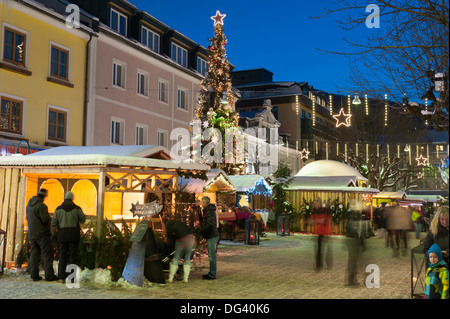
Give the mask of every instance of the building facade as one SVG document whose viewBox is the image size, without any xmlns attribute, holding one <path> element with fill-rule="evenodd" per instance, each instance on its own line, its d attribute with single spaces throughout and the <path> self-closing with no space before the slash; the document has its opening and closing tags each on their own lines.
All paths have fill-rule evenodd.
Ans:
<svg viewBox="0 0 450 319">
<path fill-rule="evenodd" d="M 9 0 L 0 4 L 1 45 L 0 68 L 0 92 L 1 106 L 0 139 L 1 155 L 11 155 L 22 140 L 28 143 L 32 152 L 55 146 L 66 145 L 83 145 L 83 132 L 86 68 L 86 48 L 93 31 L 87 27 L 67 28 L 65 17 L 33 1 L 21 1 Z M 26 154 L 27 150 L 21 147 L 20 151 Z"/>
<path fill-rule="evenodd" d="M 160 145 L 170 148 L 176 141 L 170 141 L 170 132 L 175 128 L 181 127 L 186 128 L 194 116 L 200 85 L 206 71 L 207 50 L 177 31 L 172 29 L 146 12 L 140 10 L 127 1 L 74 1 L 80 8 L 99 18 L 98 36 L 91 41 L 89 49 L 89 69 L 87 102 L 86 131 L 85 145 Z"/>
</svg>

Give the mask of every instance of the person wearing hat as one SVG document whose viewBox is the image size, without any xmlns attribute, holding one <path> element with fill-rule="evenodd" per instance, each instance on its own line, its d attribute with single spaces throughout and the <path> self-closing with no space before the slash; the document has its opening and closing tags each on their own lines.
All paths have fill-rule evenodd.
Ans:
<svg viewBox="0 0 450 319">
<path fill-rule="evenodd" d="M 433 244 L 428 251 L 429 266 L 426 272 L 425 287 L 425 291 L 426 299 L 449 299 L 449 272 L 447 263 L 443 260 L 442 255 L 442 251 L 441 247 L 436 244 Z"/>
<path fill-rule="evenodd" d="M 53 249 L 50 236 L 50 228 L 51 218 L 48 212 L 48 208 L 44 202 L 45 198 L 49 195 L 47 189 L 40 189 L 36 196 L 33 196 L 29 201 L 26 208 L 26 214 L 28 226 L 28 236 L 31 248 L 29 264 L 29 269 L 32 281 L 43 280 L 39 275 L 39 264 L 41 255 L 42 255 L 45 273 L 45 281 L 54 281 L 58 279 L 54 274 L 53 263 Z"/>
<path fill-rule="evenodd" d="M 67 276 L 66 270 L 67 264 L 77 264 L 77 251 L 80 238 L 80 225 L 86 221 L 86 217 L 83 212 L 82 209 L 73 202 L 74 198 L 74 194 L 70 191 L 66 193 L 63 203 L 56 209 L 51 223 L 52 229 L 52 236 L 56 237 L 58 242 L 59 255 L 58 274 L 59 282 L 64 283 Z"/>
</svg>

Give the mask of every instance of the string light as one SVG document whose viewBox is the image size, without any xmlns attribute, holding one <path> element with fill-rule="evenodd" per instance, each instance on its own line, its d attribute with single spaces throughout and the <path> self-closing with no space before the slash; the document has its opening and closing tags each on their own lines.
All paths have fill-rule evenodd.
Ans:
<svg viewBox="0 0 450 319">
<path fill-rule="evenodd" d="M 390 164 L 390 147 L 388 143 L 387 145 L 387 156 L 388 164 Z"/>
<path fill-rule="evenodd" d="M 345 148 L 344 152 L 344 156 L 346 163 L 347 161 L 347 143 L 345 143 L 344 148 Z"/>
<path fill-rule="evenodd" d="M 425 109 L 426 113 L 424 114 L 428 114 L 428 100 L 429 99 L 425 98 Z M 425 120 L 425 125 L 428 125 L 428 120 Z"/>
<path fill-rule="evenodd" d="M 397 144 L 397 157 L 400 158 L 400 146 L 401 145 Z"/>
<path fill-rule="evenodd" d="M 319 152 L 318 143 L 316 140 L 315 145 L 315 154 L 318 154 Z"/>
<path fill-rule="evenodd" d="M 365 96 L 365 110 L 367 117 L 369 114 L 368 101 L 368 97 L 366 93 Z"/>
<path fill-rule="evenodd" d="M 315 126 L 316 119 L 315 104 L 315 100 L 316 98 L 314 94 L 312 97 L 312 112 L 313 120 L 312 125 Z"/>
<path fill-rule="evenodd" d="M 430 158 L 429 153 L 429 146 L 427 143 L 426 148 L 427 159 Z"/>
<path fill-rule="evenodd" d="M 412 165 L 412 152 L 411 145 L 409 145 L 408 148 L 409 152 L 408 150 L 409 161 L 409 165 Z"/>
<path fill-rule="evenodd" d="M 336 146 L 336 156 L 339 156 L 339 143 L 337 143 Z"/>
<path fill-rule="evenodd" d="M 355 148 L 356 152 L 356 156 L 360 155 L 359 154 L 359 147 L 358 143 L 356 143 Z"/>
<path fill-rule="evenodd" d="M 436 158 L 439 159 L 439 147 L 440 146 L 436 145 Z"/>
<path fill-rule="evenodd" d="M 348 98 L 348 113 L 351 117 L 351 97 L 349 93 Z M 348 121 L 349 125 L 351 125 L 351 121 L 350 117 Z"/>
<path fill-rule="evenodd" d="M 328 160 L 328 142 L 326 142 L 326 160 Z"/>
<path fill-rule="evenodd" d="M 380 155 L 380 154 L 379 150 L 380 146 L 381 145 L 377 144 L 377 157 L 381 156 Z"/>
<path fill-rule="evenodd" d="M 386 93 L 385 96 L 385 121 L 384 126 L 387 126 L 388 124 L 388 103 L 387 99 L 388 95 Z"/>
<path fill-rule="evenodd" d="M 329 95 L 329 99 L 330 113 L 331 117 L 333 115 L 333 111 L 332 100 L 332 95 Z"/>
<path fill-rule="evenodd" d="M 369 160 L 369 145 L 370 144 L 366 143 L 366 161 L 368 164 Z"/>
</svg>

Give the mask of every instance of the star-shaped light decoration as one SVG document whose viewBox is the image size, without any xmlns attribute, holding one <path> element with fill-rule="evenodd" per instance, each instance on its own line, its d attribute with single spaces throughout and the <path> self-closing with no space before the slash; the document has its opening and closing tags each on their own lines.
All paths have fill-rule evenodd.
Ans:
<svg viewBox="0 0 450 319">
<path fill-rule="evenodd" d="M 422 179 L 424 176 L 425 175 L 421 172 L 418 172 L 417 177 L 418 179 Z"/>
<path fill-rule="evenodd" d="M 220 14 L 220 12 L 221 11 L 217 10 L 216 15 L 211 17 L 212 20 L 214 20 L 214 26 L 216 26 L 218 24 L 224 25 L 223 19 L 226 17 L 226 14 Z"/>
<path fill-rule="evenodd" d="M 209 127 L 209 122 L 208 121 L 204 121 L 203 124 L 203 128 L 206 129 Z"/>
<path fill-rule="evenodd" d="M 427 166 L 427 164 L 428 158 L 424 158 L 423 155 L 419 155 L 421 156 L 415 159 L 417 161 L 417 165 L 420 166 Z"/>
<path fill-rule="evenodd" d="M 345 114 L 344 110 L 342 107 L 338 115 L 333 115 L 333 118 L 337 121 L 336 126 L 337 127 L 344 125 L 347 127 L 351 126 L 349 121 L 352 115 L 353 114 Z"/>
<path fill-rule="evenodd" d="M 300 152 L 300 155 L 301 159 L 306 159 L 306 161 L 309 157 L 310 152 L 305 148 Z"/>
</svg>

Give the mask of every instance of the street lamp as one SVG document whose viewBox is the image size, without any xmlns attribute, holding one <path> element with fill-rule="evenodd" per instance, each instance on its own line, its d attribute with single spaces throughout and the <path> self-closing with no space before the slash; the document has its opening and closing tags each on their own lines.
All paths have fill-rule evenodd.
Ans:
<svg viewBox="0 0 450 319">
<path fill-rule="evenodd" d="M 360 105 L 361 103 L 360 99 L 359 98 L 358 94 L 355 94 L 355 97 L 352 103 L 352 104 L 356 105 Z"/>
</svg>

